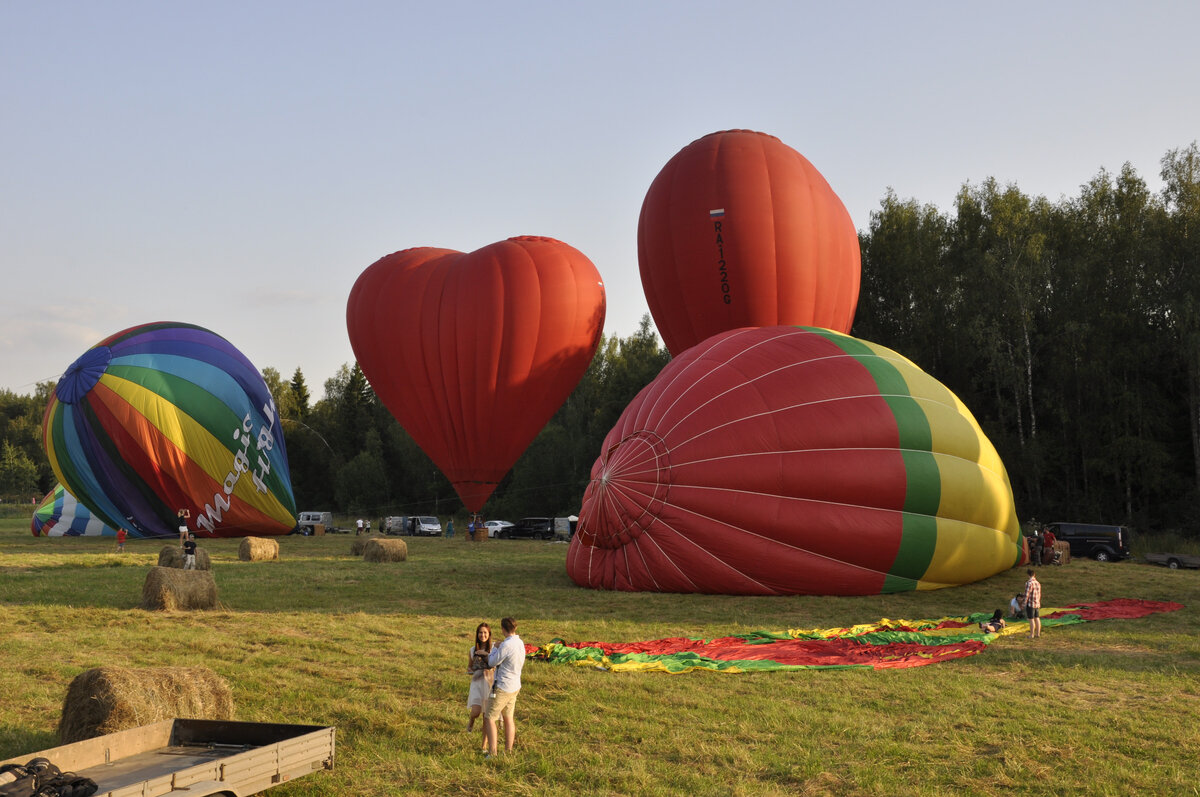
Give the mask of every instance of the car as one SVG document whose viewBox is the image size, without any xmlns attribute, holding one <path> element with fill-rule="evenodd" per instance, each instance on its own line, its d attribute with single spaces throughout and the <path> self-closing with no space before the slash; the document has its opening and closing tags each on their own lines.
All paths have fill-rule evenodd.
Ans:
<svg viewBox="0 0 1200 797">
<path fill-rule="evenodd" d="M 514 526 L 512 522 L 501 520 L 491 520 L 485 522 L 485 526 L 488 530 L 488 538 L 494 538 L 503 536 L 501 532 Z"/>
<path fill-rule="evenodd" d="M 526 538 L 535 538 L 548 540 L 553 538 L 554 534 L 553 519 L 546 517 L 528 517 L 520 520 L 515 524 L 498 532 L 498 536 L 504 539 L 521 537 Z"/>
<path fill-rule="evenodd" d="M 1200 568 L 1200 556 L 1176 553 L 1147 553 L 1144 557 L 1147 562 L 1160 565 L 1165 566 L 1171 569 L 1190 568 Z"/>
<path fill-rule="evenodd" d="M 1131 556 L 1132 531 L 1126 526 L 1056 522 L 1047 525 L 1057 540 L 1069 544 L 1072 557 L 1089 557 L 1102 562 L 1126 559 Z"/>
</svg>

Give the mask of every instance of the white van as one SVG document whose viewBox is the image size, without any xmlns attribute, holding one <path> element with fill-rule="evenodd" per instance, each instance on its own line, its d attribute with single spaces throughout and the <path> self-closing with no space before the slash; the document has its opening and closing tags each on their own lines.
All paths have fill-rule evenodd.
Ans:
<svg viewBox="0 0 1200 797">
<path fill-rule="evenodd" d="M 330 512 L 309 511 L 299 513 L 297 532 L 306 535 L 312 535 L 314 531 L 313 527 L 317 525 L 322 525 L 326 532 L 333 533 L 339 531 L 333 525 L 333 518 Z"/>
<path fill-rule="evenodd" d="M 439 518 L 431 516 L 392 516 L 384 519 L 384 533 L 390 535 L 423 536 L 440 536 L 444 533 Z"/>
</svg>

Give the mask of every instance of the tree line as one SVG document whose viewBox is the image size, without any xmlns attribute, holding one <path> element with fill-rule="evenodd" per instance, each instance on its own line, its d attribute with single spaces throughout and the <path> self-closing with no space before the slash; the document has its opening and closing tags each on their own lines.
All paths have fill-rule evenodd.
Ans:
<svg viewBox="0 0 1200 797">
<path fill-rule="evenodd" d="M 889 192 L 861 235 L 863 282 L 853 334 L 894 348 L 951 388 L 971 410 L 1005 461 L 1021 518 L 1126 524 L 1196 532 L 1200 524 L 1200 154 L 1195 144 L 1168 152 L 1161 160 L 1162 189 L 1155 193 L 1128 163 L 1115 175 L 1101 169 L 1076 195 L 1053 202 L 991 179 L 961 187 L 951 213 Z"/>
<path fill-rule="evenodd" d="M 952 389 L 973 413 L 1005 461 L 1021 518 L 1056 519 L 1200 531 L 1200 150 L 1195 144 L 1168 152 L 1161 160 L 1162 189 L 1155 193 L 1128 163 L 1115 175 L 1103 169 L 1073 196 L 1051 201 L 990 179 L 962 186 L 950 211 L 888 192 L 860 235 L 863 284 L 852 334 L 894 348 Z M 323 397 L 314 399 L 299 367 L 288 380 L 272 367 L 263 372 L 280 410 L 298 508 L 380 517 L 395 514 L 455 514 L 464 511 L 449 483 L 376 398 L 361 370 L 352 363 L 324 383 Z M 627 404 L 670 360 L 647 315 L 633 336 L 606 336 L 580 384 L 505 478 L 483 511 L 491 517 L 577 513 L 600 444 Z M 41 415 L 54 384 L 39 384 L 31 397 L 0 390 L 0 499 L 26 501 L 51 489 L 54 479 L 41 446 Z"/>
</svg>

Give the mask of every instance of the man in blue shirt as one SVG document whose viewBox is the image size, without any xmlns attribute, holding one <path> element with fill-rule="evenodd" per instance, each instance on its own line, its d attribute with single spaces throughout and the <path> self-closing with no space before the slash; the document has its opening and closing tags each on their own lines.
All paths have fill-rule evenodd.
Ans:
<svg viewBox="0 0 1200 797">
<path fill-rule="evenodd" d="M 498 744 L 497 718 L 504 716 L 505 751 L 510 753 L 514 746 L 516 729 L 513 711 L 518 693 L 521 687 L 521 674 L 525 658 L 525 645 L 516 632 L 516 624 L 512 617 L 504 617 L 501 623 L 504 640 L 490 652 L 487 665 L 495 668 L 493 688 L 484 716 L 489 759 L 496 756 Z"/>
</svg>

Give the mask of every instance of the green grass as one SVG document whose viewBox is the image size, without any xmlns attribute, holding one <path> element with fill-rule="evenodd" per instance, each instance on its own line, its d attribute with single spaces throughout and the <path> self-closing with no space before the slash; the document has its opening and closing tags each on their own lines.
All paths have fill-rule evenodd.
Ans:
<svg viewBox="0 0 1200 797">
<path fill-rule="evenodd" d="M 933 617 L 1002 608 L 1025 581 L 1021 568 L 960 589 L 857 598 L 766 598 L 608 593 L 579 589 L 564 574 L 565 544 L 411 538 L 407 563 L 371 564 L 349 556 L 351 537 L 282 538 L 282 562 L 238 562 L 237 540 L 200 542 L 212 555 L 222 608 L 212 612 L 146 612 L 137 608 L 144 576 L 164 542 L 132 541 L 120 556 L 109 539 L 33 539 L 26 519 L 0 520 L 0 760 L 52 746 L 63 697 L 72 677 L 93 666 L 208 665 L 231 683 L 238 719 L 335 725 L 338 733 L 338 767 L 273 789 L 271 795 L 503 794 L 722 795 L 1197 794 L 1200 727 L 1200 571 L 1175 571 L 1129 562 L 1103 565 L 1085 560 L 1041 571 L 1046 605 L 1122 597 L 1180 601 L 1182 612 L 1048 629 L 1040 642 L 1007 636 L 974 658 L 907 670 L 723 674 L 622 674 L 529 661 L 518 706 L 518 746 L 514 754 L 486 764 L 477 754 L 478 736 L 465 733 L 466 655 L 477 622 L 515 616 L 526 643 L 553 639 L 627 641 L 670 636 L 717 636 L 754 630 L 838 626 L 880 619 Z"/>
</svg>

